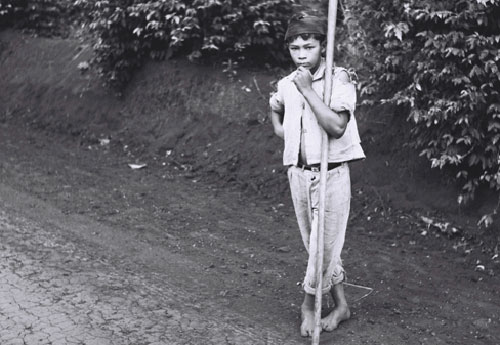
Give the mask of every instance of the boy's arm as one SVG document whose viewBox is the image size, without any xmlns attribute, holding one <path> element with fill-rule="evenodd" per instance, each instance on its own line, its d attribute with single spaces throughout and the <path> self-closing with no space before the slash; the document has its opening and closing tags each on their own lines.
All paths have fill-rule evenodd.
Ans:
<svg viewBox="0 0 500 345">
<path fill-rule="evenodd" d="M 271 120 L 274 128 L 274 132 L 279 138 L 284 139 L 283 119 L 283 114 L 280 113 L 272 109 L 271 110 L 270 114 Z"/>
<path fill-rule="evenodd" d="M 344 111 L 336 112 L 328 107 L 312 88 L 312 78 L 310 72 L 306 69 L 302 67 L 299 67 L 296 75 L 293 81 L 310 106 L 312 110 L 315 114 L 318 122 L 327 133 L 330 136 L 337 139 L 343 136 L 349 120 L 349 111 Z M 342 80 L 348 81 L 348 75 L 343 71 L 339 78 Z"/>
<path fill-rule="evenodd" d="M 283 126 L 284 112 L 284 107 L 283 98 L 281 90 L 280 83 L 278 83 L 278 90 L 273 94 L 269 100 L 270 110 L 271 108 L 270 114 L 270 118 L 274 128 L 274 133 L 281 138 L 284 139 L 284 130 Z"/>
</svg>

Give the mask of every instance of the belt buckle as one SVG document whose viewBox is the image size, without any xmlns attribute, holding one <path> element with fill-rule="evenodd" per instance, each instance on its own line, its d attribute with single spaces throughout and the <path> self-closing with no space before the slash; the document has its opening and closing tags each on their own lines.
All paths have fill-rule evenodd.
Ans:
<svg viewBox="0 0 500 345">
<path fill-rule="evenodd" d="M 320 172 L 320 167 L 311 167 L 311 171 L 314 172 Z"/>
</svg>

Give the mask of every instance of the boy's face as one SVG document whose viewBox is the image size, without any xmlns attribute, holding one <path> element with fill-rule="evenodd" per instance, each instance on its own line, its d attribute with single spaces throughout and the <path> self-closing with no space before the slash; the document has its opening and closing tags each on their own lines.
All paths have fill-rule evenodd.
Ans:
<svg viewBox="0 0 500 345">
<path fill-rule="evenodd" d="M 320 64 L 321 60 L 322 46 L 319 40 L 315 38 L 311 37 L 305 40 L 299 36 L 289 43 L 288 47 L 292 59 L 296 66 L 297 67 L 303 67 L 309 70 L 312 74 L 316 71 Z"/>
</svg>

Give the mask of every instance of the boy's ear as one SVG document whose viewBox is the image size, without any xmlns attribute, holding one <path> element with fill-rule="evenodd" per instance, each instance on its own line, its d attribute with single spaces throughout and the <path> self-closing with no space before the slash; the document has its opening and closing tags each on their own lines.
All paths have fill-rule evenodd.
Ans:
<svg viewBox="0 0 500 345">
<path fill-rule="evenodd" d="M 325 56 L 326 52 L 326 45 L 327 45 L 326 41 L 323 41 L 321 44 L 321 55 L 324 56 Z"/>
</svg>

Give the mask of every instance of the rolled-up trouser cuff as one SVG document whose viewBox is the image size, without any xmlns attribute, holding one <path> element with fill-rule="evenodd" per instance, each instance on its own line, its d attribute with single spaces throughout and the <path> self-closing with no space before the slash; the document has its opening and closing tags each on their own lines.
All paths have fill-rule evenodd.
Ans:
<svg viewBox="0 0 500 345">
<path fill-rule="evenodd" d="M 338 276 L 332 276 L 332 277 L 328 282 L 328 284 L 323 284 L 322 290 L 322 294 L 326 294 L 331 291 L 332 286 L 339 284 L 345 281 L 345 272 L 343 269 Z M 313 284 L 308 284 L 307 282 L 303 282 L 302 286 L 304 290 L 307 294 L 314 295 L 315 295 L 316 291 L 316 287 L 311 285 Z"/>
</svg>

